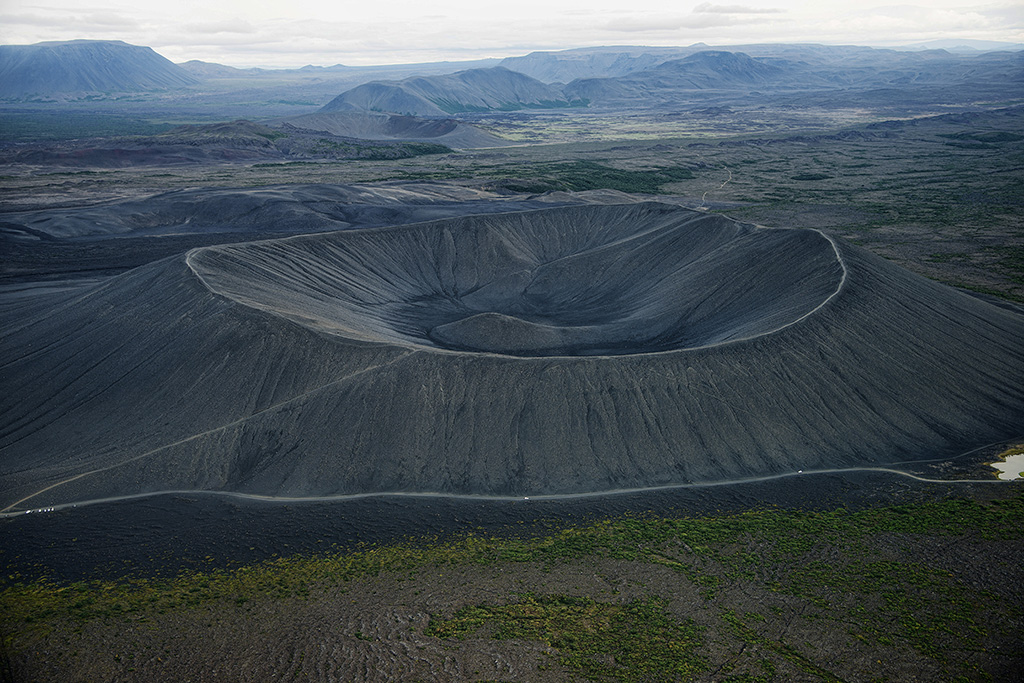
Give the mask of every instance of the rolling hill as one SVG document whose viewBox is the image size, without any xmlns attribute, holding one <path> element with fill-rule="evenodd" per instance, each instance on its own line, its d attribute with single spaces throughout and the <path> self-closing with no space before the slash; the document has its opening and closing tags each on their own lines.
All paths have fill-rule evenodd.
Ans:
<svg viewBox="0 0 1024 683">
<path fill-rule="evenodd" d="M 448 75 L 411 78 L 399 81 L 379 81 L 358 86 L 343 93 L 323 107 L 322 112 L 353 111 L 386 112 L 414 116 L 442 116 L 459 113 L 559 108 L 579 105 L 566 98 L 558 88 L 552 87 L 523 74 L 501 67 L 471 69 Z"/>
</svg>

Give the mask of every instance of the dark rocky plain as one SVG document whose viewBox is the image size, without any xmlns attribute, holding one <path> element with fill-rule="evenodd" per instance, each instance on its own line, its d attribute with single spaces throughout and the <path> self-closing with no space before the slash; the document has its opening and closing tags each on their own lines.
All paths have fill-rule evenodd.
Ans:
<svg viewBox="0 0 1024 683">
<path fill-rule="evenodd" d="M 1019 484 L 996 482 L 989 464 L 1024 438 L 1024 247 L 1020 203 L 1024 111 L 1018 101 L 937 102 L 922 89 L 904 99 L 870 88 L 838 96 L 718 92 L 644 111 L 576 108 L 530 112 L 462 112 L 455 118 L 422 119 L 402 114 L 306 112 L 267 105 L 263 122 L 210 123 L 212 112 L 235 113 L 218 94 L 191 125 L 122 135 L 11 141 L 3 146 L 0 285 L 2 383 L 0 562 L 6 570 L 1 680 L 1010 680 L 1022 663 Z M 670 650 L 579 650 L 577 639 L 629 643 L 629 629 Z M 112 104 L 78 102 L 82 130 L 106 125 Z M 21 102 L 0 112 L 26 130 L 41 105 Z M 378 564 L 374 570 L 320 570 L 339 557 Z M 658 519 L 707 526 L 650 537 Z M 665 66 L 691 79 L 707 76 L 704 61 Z M 124 111 L 152 114 L 161 103 L 142 95 Z M 519 605 L 528 620 L 501 622 L 504 607 Z M 535 58 L 535 75 L 566 66 Z M 624 84 L 589 85 L 624 98 Z M 587 533 L 598 539 L 549 554 Z M 249 584 L 246 572 L 267 573 L 269 583 Z M 643 669 L 636 661 L 676 663 L 667 669 Z M 404 547 L 428 559 L 394 559 Z"/>
</svg>

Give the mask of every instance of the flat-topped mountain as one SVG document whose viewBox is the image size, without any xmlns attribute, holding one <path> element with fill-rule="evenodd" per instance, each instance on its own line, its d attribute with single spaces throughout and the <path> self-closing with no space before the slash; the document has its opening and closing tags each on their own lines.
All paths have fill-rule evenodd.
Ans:
<svg viewBox="0 0 1024 683">
<path fill-rule="evenodd" d="M 583 78 L 603 78 L 623 76 L 650 68 L 669 60 L 684 57 L 703 48 L 695 46 L 687 48 L 630 47 L 604 47 L 584 48 L 556 51 L 540 51 L 521 56 L 504 58 L 499 65 L 527 75 L 546 83 L 566 83 Z"/>
<path fill-rule="evenodd" d="M 649 96 L 670 96 L 675 93 L 692 90 L 730 90 L 755 88 L 778 83 L 788 75 L 787 69 L 752 57 L 744 53 L 720 51 L 704 51 L 681 59 L 666 61 L 652 68 L 623 77 L 602 79 L 580 79 L 569 84 L 563 89 L 567 96 L 589 100 L 623 99 L 640 100 Z"/>
<path fill-rule="evenodd" d="M 645 72 L 665 79 L 672 86 L 686 88 L 705 88 L 751 86 L 768 84 L 781 78 L 785 72 L 783 68 L 763 60 L 755 59 L 742 52 L 714 51 L 708 50 L 682 59 L 667 61 Z"/>
<path fill-rule="evenodd" d="M 0 46 L 0 98 L 44 97 L 71 94 L 129 92 L 163 90 L 196 84 L 197 79 L 187 71 L 158 54 L 149 47 L 135 46 L 119 41 L 74 40 L 63 42 L 47 42 L 24 46 L 14 45 Z"/>
<path fill-rule="evenodd" d="M 362 110 L 417 116 L 441 116 L 458 113 L 494 111 L 509 111 L 537 108 L 557 108 L 573 106 L 560 90 L 523 74 L 501 67 L 471 69 L 447 75 L 411 78 L 398 81 L 378 81 L 358 86 L 343 93 L 322 108 L 323 112 Z"/>
</svg>

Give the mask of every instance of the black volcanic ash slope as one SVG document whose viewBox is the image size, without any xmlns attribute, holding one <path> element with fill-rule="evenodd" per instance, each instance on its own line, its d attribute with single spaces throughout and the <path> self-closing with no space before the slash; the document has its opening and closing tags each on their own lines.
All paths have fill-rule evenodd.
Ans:
<svg viewBox="0 0 1024 683">
<path fill-rule="evenodd" d="M 131 271 L 71 300 L 43 306 L 4 323 L 0 458 L 3 508 L 15 509 L 161 490 L 206 489 L 291 497 L 397 490 L 529 495 L 732 479 L 776 473 L 946 457 L 983 443 L 1017 435 L 1024 416 L 1024 317 L 922 278 L 815 231 L 765 229 L 659 204 L 559 208 L 207 248 Z"/>
</svg>

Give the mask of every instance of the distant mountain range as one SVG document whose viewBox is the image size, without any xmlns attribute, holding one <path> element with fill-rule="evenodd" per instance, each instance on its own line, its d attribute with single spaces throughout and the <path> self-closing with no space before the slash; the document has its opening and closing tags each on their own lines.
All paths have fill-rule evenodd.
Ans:
<svg viewBox="0 0 1024 683">
<path fill-rule="evenodd" d="M 802 69 L 804 75 L 819 74 L 827 81 L 839 82 L 856 80 L 852 76 L 858 73 L 863 77 L 874 75 L 893 69 L 901 73 L 926 68 L 951 68 L 955 73 L 978 58 L 998 61 L 1010 56 L 999 52 L 1019 52 L 1024 46 L 996 43 L 986 50 L 982 50 L 980 41 L 950 41 L 949 49 L 942 49 L 943 45 L 924 44 L 911 46 L 903 50 L 874 48 L 861 46 L 834 46 L 815 44 L 754 44 L 714 47 L 699 43 L 686 47 L 661 48 L 653 47 L 597 47 L 548 52 L 534 52 L 524 56 L 505 58 L 499 65 L 525 74 L 547 83 L 569 83 L 577 79 L 617 78 L 647 71 L 667 62 L 683 59 L 702 52 L 722 52 L 741 53 L 761 61 Z"/>
<path fill-rule="evenodd" d="M 194 75 L 158 54 L 149 47 L 134 46 L 120 41 L 100 41 L 77 40 L 62 42 L 48 42 L 24 46 L 9 45 L 0 47 L 0 98 L 22 98 L 38 96 L 71 95 L 89 93 L 117 93 L 173 89 L 196 84 L 198 80 Z"/>
<path fill-rule="evenodd" d="M 182 69 L 197 79 L 226 78 L 232 78 L 248 76 L 257 76 L 266 72 L 266 70 L 258 68 L 242 69 L 214 63 L 197 60 L 191 60 L 177 65 Z"/>
<path fill-rule="evenodd" d="M 872 101 L 872 92 L 937 101 L 953 98 L 963 102 L 1024 96 L 1024 51 L 952 52 L 940 49 L 899 50 L 805 44 L 760 44 L 717 49 L 701 44 L 678 48 L 602 47 L 530 54 L 496 61 L 365 67 L 339 65 L 288 70 L 240 69 L 198 61 L 175 65 L 148 48 L 115 41 L 73 41 L 22 46 L 0 46 L 0 99 L 9 101 L 92 97 L 129 92 L 164 91 L 172 97 L 183 88 L 194 96 L 196 84 L 236 82 L 247 103 L 259 98 L 314 107 L 326 102 L 321 112 L 370 112 L 440 118 L 477 113 L 580 107 L 643 109 L 680 106 L 717 97 L 795 97 L 827 106 L 852 106 Z M 353 120 L 344 125 L 366 126 Z"/>
<path fill-rule="evenodd" d="M 952 52 L 974 53 L 988 51 L 1018 51 L 1024 49 L 1024 44 L 999 41 L 963 39 L 938 39 L 920 43 L 901 46 L 899 49 L 904 50 L 942 49 Z"/>
<path fill-rule="evenodd" d="M 419 76 L 448 74 L 461 70 L 498 66 L 501 60 L 493 58 L 461 62 L 435 62 L 412 64 L 353 66 L 338 64 L 327 66 L 307 65 L 296 69 L 246 68 L 239 68 L 198 60 L 191 60 L 177 65 L 201 79 L 247 79 L 254 77 L 280 78 L 305 80 L 320 79 L 327 80 L 361 78 L 363 82 L 381 78 L 398 79 Z"/>
<path fill-rule="evenodd" d="M 626 73 L 622 75 L 578 78 L 564 85 L 557 83 L 546 84 L 537 78 L 502 67 L 469 70 L 450 75 L 368 83 L 344 92 L 325 107 L 322 111 L 375 111 L 424 116 L 437 116 L 464 113 L 578 106 L 603 106 L 633 109 L 674 106 L 719 92 L 738 96 L 759 92 L 782 96 L 790 93 L 811 94 L 843 91 L 848 98 L 848 93 L 881 89 L 960 88 L 1012 96 L 1024 94 L 1024 52 L 997 52 L 968 55 L 954 54 L 941 50 L 906 52 L 857 47 L 837 47 L 814 45 L 751 46 L 751 52 L 703 49 L 679 58 L 678 51 L 660 50 L 650 53 L 616 52 L 605 49 L 577 50 L 566 53 L 538 53 L 506 62 L 551 78 L 569 73 Z"/>
</svg>

